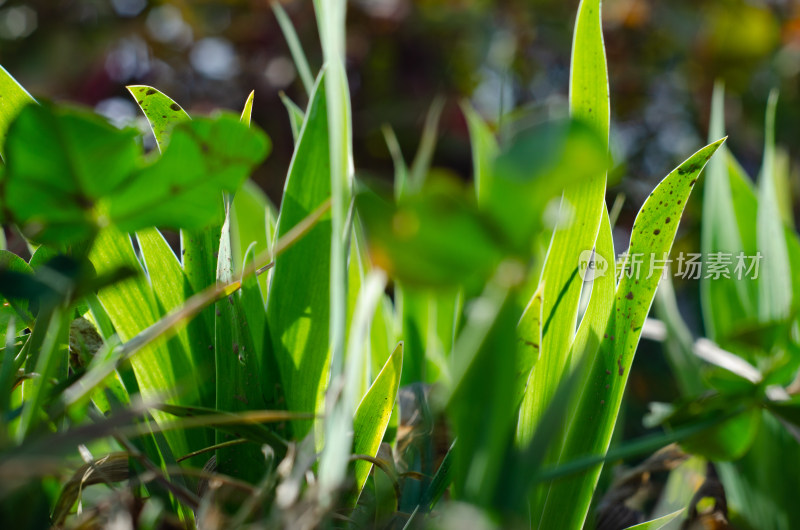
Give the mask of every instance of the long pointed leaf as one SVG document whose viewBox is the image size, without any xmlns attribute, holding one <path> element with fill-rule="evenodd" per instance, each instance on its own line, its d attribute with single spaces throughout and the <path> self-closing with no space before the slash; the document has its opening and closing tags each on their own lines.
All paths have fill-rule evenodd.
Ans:
<svg viewBox="0 0 800 530">
<path fill-rule="evenodd" d="M 562 462 L 588 455 L 604 455 L 607 451 L 644 321 L 650 308 L 662 271 L 649 269 L 650 260 L 664 260 L 669 254 L 683 208 L 700 173 L 724 139 L 702 148 L 667 176 L 657 187 L 642 207 L 635 221 L 628 254 L 616 292 L 615 304 L 599 349 L 593 359 L 589 358 L 592 366 L 572 422 L 568 429 L 566 443 L 561 456 Z M 534 524 L 544 528 L 578 528 L 583 525 L 602 466 L 597 465 L 579 476 L 554 483 L 546 499 L 542 515 Z M 647 265 L 635 270 L 635 255 Z M 568 501 L 571 509 L 564 509 Z"/>
<path fill-rule="evenodd" d="M 593 249 L 603 213 L 606 184 L 606 175 L 602 173 L 580 184 L 569 186 L 564 192 L 561 207 L 567 220 L 556 227 L 549 248 L 542 276 L 544 284 L 543 319 L 552 323 L 543 332 L 540 360 L 534 370 L 531 384 L 537 389 L 531 422 L 535 425 L 549 402 L 566 369 L 570 365 L 569 352 L 575 333 L 581 282 L 571 281 L 578 266 L 580 253 Z M 578 12 L 574 34 L 571 68 L 570 93 L 570 110 L 573 117 L 584 119 L 595 127 L 607 144 L 609 125 L 609 95 L 606 62 L 602 33 L 600 0 L 582 0 Z"/>
</svg>

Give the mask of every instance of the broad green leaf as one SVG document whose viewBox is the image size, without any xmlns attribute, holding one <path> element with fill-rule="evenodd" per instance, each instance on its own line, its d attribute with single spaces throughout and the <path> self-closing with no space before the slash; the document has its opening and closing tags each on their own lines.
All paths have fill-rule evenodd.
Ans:
<svg viewBox="0 0 800 530">
<path fill-rule="evenodd" d="M 168 151 L 160 158 L 145 166 L 135 141 L 136 131 L 118 130 L 96 115 L 82 110 L 31 105 L 22 111 L 10 129 L 7 144 L 8 166 L 3 184 L 6 209 L 29 236 L 40 242 L 56 242 L 62 245 L 89 239 L 103 226 L 114 222 L 121 230 L 132 231 L 155 225 L 197 228 L 205 227 L 213 217 L 215 204 L 221 191 L 234 191 L 252 169 L 267 153 L 269 142 L 262 133 L 252 132 L 230 116 L 186 122 L 175 128 Z M 40 155 L 42 148 L 48 152 L 47 158 Z"/>
<path fill-rule="evenodd" d="M 164 94 L 153 87 L 140 85 L 130 85 L 128 89 L 147 118 L 158 145 L 159 151 L 163 151 L 169 140 L 171 130 L 176 124 L 191 119 L 181 106 Z"/>
<path fill-rule="evenodd" d="M 684 509 L 682 509 L 666 515 L 643 523 L 628 527 L 626 530 L 658 530 L 666 525 L 683 513 Z"/>
<path fill-rule="evenodd" d="M 547 491 L 533 490 L 532 486 L 542 479 L 540 473 L 548 457 L 558 446 L 559 439 L 568 420 L 567 416 L 572 407 L 573 396 L 580 393 L 580 383 L 585 377 L 587 366 L 583 366 L 578 370 L 574 370 L 559 384 L 553 399 L 546 409 L 530 440 L 507 450 L 503 465 L 503 479 L 498 485 L 494 494 L 495 505 L 504 511 L 531 518 L 531 528 L 536 524 L 536 509 L 546 497 L 542 497 Z M 593 351 L 597 348 L 598 338 L 592 335 L 587 338 L 587 348 Z"/>
<path fill-rule="evenodd" d="M 681 213 L 702 169 L 724 140 L 722 139 L 701 149 L 668 175 L 656 188 L 643 205 L 635 221 L 626 260 L 622 266 L 620 282 L 616 290 L 615 304 L 598 351 L 586 359 L 592 366 L 572 422 L 568 428 L 566 442 L 561 454 L 562 462 L 588 455 L 604 455 L 608 449 L 625 387 L 644 321 L 649 311 L 662 270 L 650 270 L 650 264 L 667 258 L 675 236 Z M 584 474 L 552 484 L 538 525 L 545 528 L 576 528 L 583 525 L 602 465 L 596 465 Z M 645 266 L 636 269 L 636 254 Z M 571 509 L 564 509 L 568 498 Z"/>
<path fill-rule="evenodd" d="M 702 433 L 682 441 L 681 446 L 686 452 L 701 456 L 710 460 L 719 461 L 728 461 L 737 460 L 743 456 L 751 447 L 760 428 L 762 416 L 762 411 L 757 408 L 750 408 L 735 417 L 707 430 Z M 726 410 L 719 410 L 716 414 L 722 414 Z"/>
<path fill-rule="evenodd" d="M 250 410 L 266 407 L 260 385 L 258 362 L 264 354 L 264 331 L 266 312 L 260 294 L 251 292 L 254 287 L 257 292 L 258 288 L 255 278 L 250 277 L 247 285 L 248 297 L 246 306 L 243 301 L 241 290 L 216 303 L 215 336 L 215 348 L 216 409 L 224 411 Z M 245 479 L 254 484 L 261 480 L 268 469 L 258 446 L 249 444 L 244 447 L 218 447 L 215 453 L 218 467 L 224 473 Z M 225 219 L 222 227 L 218 255 L 216 279 L 219 285 L 232 284 L 234 277 L 234 258 L 232 244 L 232 211 L 234 198 L 230 192 L 225 195 Z M 252 111 L 253 95 L 251 91 L 239 121 L 249 126 Z M 217 432 L 216 439 L 217 445 L 231 441 L 235 437 L 223 432 Z M 253 325 L 248 321 L 249 317 L 254 319 Z"/>
<path fill-rule="evenodd" d="M 353 324 L 353 319 L 355 314 L 357 302 L 363 286 L 365 277 L 367 273 L 367 263 L 363 258 L 359 249 L 356 232 L 358 223 L 354 221 L 350 230 L 348 270 L 348 289 L 346 327 L 347 329 L 347 340 L 349 341 L 352 334 L 357 331 Z M 350 384 L 355 385 L 359 388 L 359 394 L 363 395 L 368 388 L 371 381 L 371 375 L 368 364 L 358 381 L 350 381 Z M 367 345 L 368 351 L 368 356 L 370 356 L 369 345 Z"/>
<path fill-rule="evenodd" d="M 490 507 L 494 502 L 496 493 L 502 485 L 504 464 L 513 436 L 517 409 L 512 404 L 515 396 L 516 342 L 515 332 L 522 310 L 516 307 L 514 296 L 504 287 L 491 282 L 480 299 L 474 302 L 476 310 L 470 312 L 454 347 L 453 358 L 453 383 L 447 397 L 447 408 L 457 439 L 454 449 L 453 472 L 453 494 L 461 498 L 484 507 Z"/>
<path fill-rule="evenodd" d="M 769 528 L 774 529 L 793 528 L 800 519 L 800 508 L 793 493 L 800 485 L 800 477 L 786 471 L 800 466 L 800 450 L 796 437 L 791 434 L 784 423 L 768 412 L 764 411 L 760 427 L 750 450 L 743 458 L 733 462 L 721 462 L 716 465 L 717 470 L 724 488 L 731 513 L 736 513 L 737 521 L 752 528 Z M 792 406 L 796 407 L 796 399 L 792 399 Z"/>
<path fill-rule="evenodd" d="M 391 300 L 384 294 L 378 302 L 370 329 L 369 346 L 369 360 L 366 365 L 361 383 L 364 393 L 375 377 L 382 369 L 397 343 L 394 327 L 395 323 L 392 304 Z M 350 240 L 350 254 L 348 272 L 348 315 L 347 319 L 348 335 L 353 331 L 352 320 L 358 295 L 365 277 L 373 271 L 367 252 L 363 227 L 360 218 L 356 215 L 353 221 Z"/>
<path fill-rule="evenodd" d="M 792 301 L 792 292 L 786 287 L 791 285 L 788 254 L 785 238 L 779 236 L 784 230 L 776 194 L 774 171 L 775 171 L 775 117 L 777 105 L 777 92 L 773 92 L 770 96 L 766 115 L 764 159 L 758 185 L 759 201 L 757 219 L 757 230 L 759 251 L 763 254 L 762 268 L 759 274 L 758 315 L 761 322 L 775 321 L 788 317 Z"/>
<path fill-rule="evenodd" d="M 510 249 L 505 243 L 480 216 L 473 205 L 449 190 L 433 190 L 411 195 L 396 204 L 383 199 L 372 191 L 364 190 L 356 195 L 356 206 L 364 224 L 372 262 L 408 286 L 443 288 L 449 286 L 467 285 L 473 291 L 482 284 Z"/>
<path fill-rule="evenodd" d="M 233 193 L 245 180 L 254 166 L 268 154 L 270 143 L 264 134 L 248 128 L 232 115 L 222 115 L 215 119 L 199 119 L 180 123 L 174 127 L 168 146 L 161 158 L 151 165 L 144 168 L 121 190 L 114 194 L 110 203 L 109 216 L 123 230 L 130 231 L 153 225 L 190 229 L 204 228 L 212 221 L 222 191 Z"/>
<path fill-rule="evenodd" d="M 570 363 L 569 355 L 576 328 L 581 282 L 572 281 L 581 253 L 593 249 L 602 218 L 606 185 L 606 173 L 601 171 L 586 181 L 565 188 L 561 204 L 561 212 L 566 219 L 559 222 L 553 233 L 542 275 L 544 284 L 543 307 L 543 319 L 552 323 L 543 332 L 540 360 L 533 372 L 533 383 L 537 390 L 536 401 L 531 422 L 535 425 L 549 402 Z M 570 96 L 570 112 L 573 117 L 585 120 L 598 132 L 607 150 L 609 125 L 609 94 L 605 53 L 603 43 L 600 0 L 582 0 L 579 7 L 574 34 L 571 63 Z"/>
<path fill-rule="evenodd" d="M 500 154 L 493 161 L 491 172 L 491 186 L 484 190 L 484 197 L 479 205 L 482 212 L 494 221 L 521 254 L 528 255 L 533 252 L 543 227 L 543 214 L 563 192 L 565 187 L 579 189 L 591 184 L 593 179 L 605 171 L 608 165 L 607 140 L 599 135 L 591 124 L 580 120 L 569 119 L 548 121 L 526 129 L 514 136 Z M 573 209 L 580 208 L 580 204 L 573 204 L 568 208 L 562 204 L 563 224 L 573 220 Z M 574 264 L 578 263 L 580 253 L 576 253 Z"/>
<path fill-rule="evenodd" d="M 401 342 L 391 355 L 358 406 L 353 421 L 353 454 L 364 454 L 375 457 L 378 453 L 378 449 L 386 431 L 395 402 L 399 385 L 403 359 L 403 345 Z M 355 462 L 356 493 L 349 504 L 354 506 L 372 468 L 371 462 L 360 460 Z"/>
<path fill-rule="evenodd" d="M 12 77 L 6 69 L 0 66 L 0 158 L 6 159 L 5 149 L 6 137 L 8 129 L 23 107 L 35 102 L 34 98 Z"/>
<path fill-rule="evenodd" d="M 263 354 L 263 348 L 256 349 L 254 338 L 248 323 L 248 314 L 257 317 L 263 329 L 265 312 L 246 311 L 241 299 L 241 292 L 235 292 L 215 303 L 215 339 L 214 352 L 215 358 L 216 410 L 232 412 L 266 408 L 259 380 L 259 354 Z M 239 448 L 221 447 L 215 451 L 218 468 L 224 473 L 242 478 L 254 484 L 260 481 L 267 470 L 259 447 L 251 444 Z M 232 223 L 233 190 L 224 195 L 225 217 L 221 232 L 217 263 L 216 280 L 218 285 L 228 285 L 234 281 L 234 267 L 232 247 Z M 249 126 L 252 101 L 252 92 L 239 121 Z M 235 437 L 223 432 L 216 432 L 216 444 L 222 444 L 231 441 Z M 263 335 L 257 338 L 263 340 Z"/>
<path fill-rule="evenodd" d="M 460 325 L 463 301 L 463 290 L 448 288 L 443 289 L 429 288 L 423 289 L 398 282 L 395 288 L 395 297 L 401 329 L 400 333 L 404 340 L 404 365 L 402 385 L 418 382 L 450 384 L 450 356 Z"/>
<path fill-rule="evenodd" d="M 494 135 L 482 118 L 466 101 L 462 106 L 462 110 L 466 118 L 469 129 L 472 149 L 473 177 L 478 204 L 482 204 L 485 200 L 491 186 L 492 168 L 493 159 L 499 153 L 499 147 Z"/>
<path fill-rule="evenodd" d="M 328 376 L 327 371 L 329 356 L 330 278 L 331 220 L 327 215 L 301 240 L 276 258 L 267 303 L 267 315 L 274 353 L 280 372 L 280 380 L 288 409 L 292 411 L 313 413 L 317 411 Z M 330 159 L 328 151 L 328 129 L 325 83 L 322 76 L 316 84 L 290 167 L 278 220 L 277 234 L 280 238 L 331 196 Z M 275 373 L 270 373 L 262 361 L 262 384 L 267 395 L 278 382 Z M 299 439 L 303 437 L 311 427 L 311 421 L 295 421 L 293 425 L 293 436 Z"/>
<path fill-rule="evenodd" d="M 5 206 L 26 234 L 39 242 L 51 241 L 61 245 L 91 237 L 105 212 L 95 210 L 96 203 L 130 182 L 140 163 L 139 150 L 135 141 L 136 131 L 131 129 L 119 130 L 97 115 L 82 110 L 49 106 L 29 105 L 22 110 L 9 129 L 6 144 L 6 174 L 3 181 Z"/>
</svg>

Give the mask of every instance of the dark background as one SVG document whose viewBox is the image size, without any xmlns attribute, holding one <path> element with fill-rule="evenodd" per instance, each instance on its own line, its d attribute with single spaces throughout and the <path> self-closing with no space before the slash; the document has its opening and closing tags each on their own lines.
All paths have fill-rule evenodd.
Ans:
<svg viewBox="0 0 800 530">
<path fill-rule="evenodd" d="M 36 96 L 83 103 L 121 121 L 139 116 L 125 84 L 152 84 L 193 112 L 202 113 L 220 107 L 239 110 L 249 90 L 256 90 L 255 121 L 271 135 L 276 150 L 256 178 L 277 201 L 292 149 L 288 120 L 277 95 L 282 90 L 303 107 L 305 95 L 268 1 L 37 0 L 31 1 L 0 0 L 0 62 Z M 380 131 L 383 123 L 394 127 L 407 158 L 412 158 L 427 107 L 437 94 L 447 98 L 436 164 L 466 177 L 471 173 L 467 133 L 457 102 L 467 97 L 490 121 L 496 121 L 500 108 L 527 107 L 540 115 L 561 111 L 566 101 L 573 20 L 578 0 L 354 0 L 349 8 L 348 67 L 353 98 L 356 167 L 359 171 L 390 176 L 391 162 Z M 778 141 L 794 151 L 800 62 L 800 7 L 782 0 L 611 0 L 604 3 L 604 23 L 611 82 L 614 156 L 624 168 L 621 190 L 627 192 L 632 212 L 657 180 L 704 141 L 711 90 L 715 78 L 725 80 L 728 90 L 728 125 L 731 147 L 752 174 L 760 164 L 764 108 L 770 88 L 781 89 Z M 322 62 L 311 0 L 284 2 L 298 30 L 313 69 Z"/>
<path fill-rule="evenodd" d="M 37 97 L 87 104 L 121 124 L 145 122 L 124 87 L 128 84 L 148 84 L 164 91 L 191 113 L 205 113 L 221 107 L 239 111 L 250 89 L 256 92 L 253 120 L 271 136 L 275 151 L 254 177 L 277 203 L 293 148 L 287 114 L 278 96 L 282 90 L 302 107 L 307 99 L 267 0 L 236 1 L 60 0 L 0 0 L 0 63 Z M 604 27 L 611 82 L 612 150 L 622 180 L 609 190 L 609 203 L 620 192 L 627 196 L 619 224 L 624 232 L 647 194 L 672 168 L 705 143 L 712 86 L 716 78 L 726 82 L 729 145 L 752 176 L 757 174 L 762 152 L 764 110 L 770 89 L 780 88 L 777 140 L 792 156 L 798 152 L 800 45 L 800 6 L 788 0 L 610 0 L 604 3 Z M 393 170 L 380 128 L 386 123 L 395 129 L 407 160 L 413 157 L 428 106 L 438 94 L 447 98 L 434 165 L 467 179 L 472 172 L 467 130 L 458 103 L 466 98 L 492 123 L 505 108 L 522 107 L 534 118 L 563 112 L 566 104 L 573 22 L 578 0 L 353 0 L 348 13 L 347 65 L 352 93 L 356 172 L 389 178 Z M 649 400 L 669 400 L 672 393 L 665 363 L 651 343 L 644 341 L 630 382 L 637 415 Z M 283 3 L 296 25 L 313 70 L 320 66 L 321 56 L 311 0 L 297 0 Z M 685 214 L 676 248 L 690 251 L 698 247 L 699 199 L 694 198 Z M 680 285 L 686 317 L 698 333 L 697 285 Z"/>
</svg>

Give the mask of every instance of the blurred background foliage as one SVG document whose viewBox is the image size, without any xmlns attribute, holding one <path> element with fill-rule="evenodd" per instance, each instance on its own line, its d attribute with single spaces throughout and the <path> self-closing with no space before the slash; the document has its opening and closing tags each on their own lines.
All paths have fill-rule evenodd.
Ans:
<svg viewBox="0 0 800 530">
<path fill-rule="evenodd" d="M 34 94 L 91 105 L 117 122 L 140 119 L 135 104 L 124 89 L 125 84 L 150 84 L 170 94 L 186 108 L 198 112 L 221 106 L 237 110 L 251 88 L 257 92 L 254 118 L 275 140 L 275 154 L 256 178 L 277 200 L 292 146 L 288 121 L 277 94 L 282 91 L 304 106 L 302 87 L 268 0 L 192 1 L 116 0 L 0 0 L 0 62 Z M 437 94 L 448 97 L 435 164 L 463 176 L 471 173 L 467 129 L 457 101 L 468 97 L 486 118 L 496 122 L 501 111 L 524 106 L 532 118 L 564 112 L 575 2 L 559 0 L 353 0 L 349 10 L 348 67 L 353 97 L 357 170 L 388 176 L 393 172 L 380 127 L 389 123 L 396 131 L 405 154 L 412 154 L 428 106 Z M 760 164 L 764 107 L 770 88 L 781 88 L 781 104 L 777 136 L 789 149 L 796 140 L 791 133 L 800 107 L 800 5 L 789 0 L 610 0 L 604 3 L 605 38 L 609 56 L 612 102 L 612 138 L 615 160 L 626 167 L 620 189 L 628 195 L 631 216 L 654 181 L 705 139 L 712 84 L 717 77 L 726 81 L 730 146 L 751 174 Z M 284 1 L 314 67 L 321 61 L 311 1 Z"/>
<path fill-rule="evenodd" d="M 274 201 L 279 200 L 293 145 L 289 122 L 279 96 L 282 91 L 303 107 L 306 103 L 303 88 L 268 0 L 193 1 L 117 0 L 0 0 L 0 62 L 36 96 L 88 105 L 118 124 L 147 125 L 124 86 L 147 83 L 169 94 L 193 115 L 221 107 L 238 110 L 251 89 L 257 94 L 253 118 L 274 140 L 273 154 L 254 177 Z M 750 174 L 756 174 L 762 158 L 764 109 L 770 89 L 781 89 L 776 136 L 780 145 L 795 154 L 800 140 L 793 132 L 800 115 L 800 4 L 789 0 L 609 0 L 604 3 L 604 26 L 611 84 L 612 150 L 620 181 L 608 191 L 609 205 L 620 192 L 626 199 L 615 234 L 618 249 L 626 240 L 637 209 L 658 180 L 705 141 L 713 82 L 718 79 L 725 81 L 729 146 Z M 352 0 L 348 14 L 347 67 L 352 93 L 356 171 L 388 179 L 394 171 L 381 128 L 388 124 L 395 130 L 406 158 L 414 152 L 428 107 L 438 95 L 446 96 L 434 166 L 462 179 L 472 174 L 468 130 L 458 102 L 468 98 L 485 118 L 497 125 L 504 113 L 516 108 L 512 118 L 532 122 L 566 113 L 571 37 L 577 0 Z M 626 438 L 642 431 L 639 420 L 649 401 L 670 401 L 677 393 L 657 344 L 643 341 L 630 378 Z M 282 2 L 294 23 L 313 68 L 320 66 L 321 54 L 311 0 Z M 700 197 L 690 202 L 673 252 L 699 250 Z M 701 334 L 697 285 L 677 282 L 683 312 L 696 334 Z"/>
</svg>

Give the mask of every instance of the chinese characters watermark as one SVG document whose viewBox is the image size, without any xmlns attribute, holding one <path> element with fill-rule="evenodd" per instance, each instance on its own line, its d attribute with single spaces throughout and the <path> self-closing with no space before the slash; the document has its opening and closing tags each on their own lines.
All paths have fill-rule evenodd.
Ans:
<svg viewBox="0 0 800 530">
<path fill-rule="evenodd" d="M 625 252 L 616 258 L 616 279 L 618 283 L 624 276 L 635 279 L 649 279 L 655 276 L 664 277 L 670 274 L 681 279 L 703 279 L 718 280 L 722 278 L 739 280 L 748 279 L 754 280 L 758 278 L 760 263 L 763 257 L 759 251 L 754 255 L 747 255 L 743 252 L 735 253 L 715 252 L 704 255 L 700 253 L 680 253 L 672 260 L 667 254 L 659 255 L 652 253 L 630 253 Z M 586 282 L 606 275 L 609 271 L 608 260 L 591 250 L 586 250 L 579 255 L 579 275 Z"/>
</svg>

